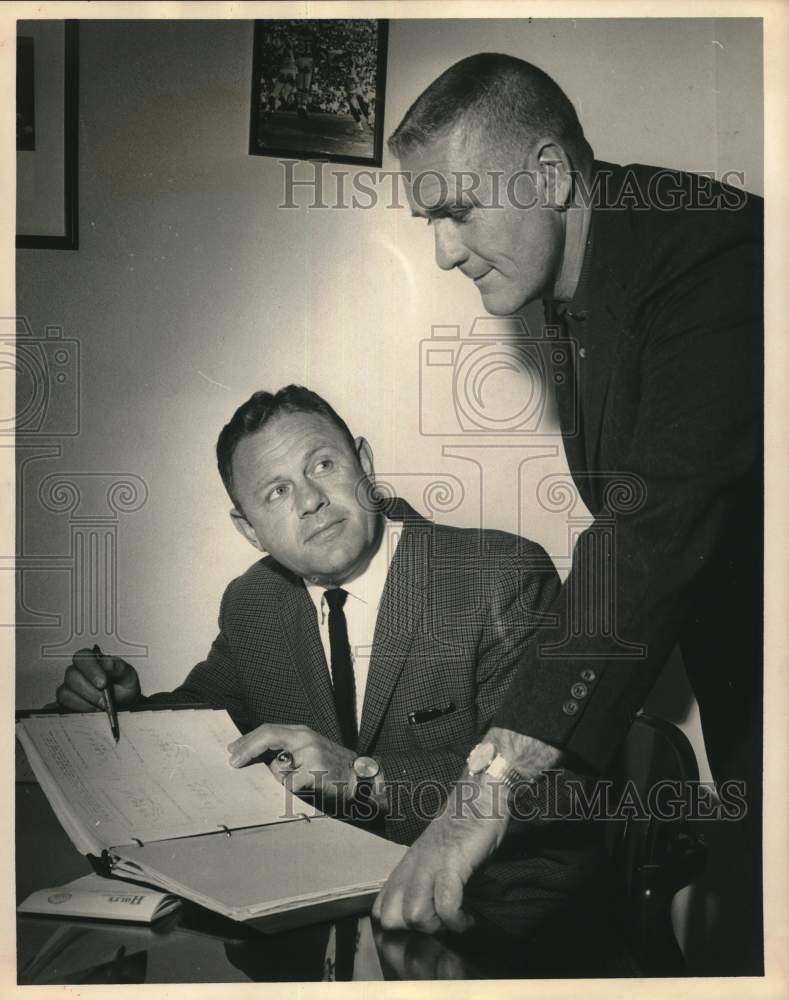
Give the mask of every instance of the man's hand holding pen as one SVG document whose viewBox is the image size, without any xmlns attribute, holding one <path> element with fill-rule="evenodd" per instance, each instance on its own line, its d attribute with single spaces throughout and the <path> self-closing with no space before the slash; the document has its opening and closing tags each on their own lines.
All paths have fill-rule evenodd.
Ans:
<svg viewBox="0 0 789 1000">
<path fill-rule="evenodd" d="M 66 670 L 63 683 L 57 688 L 56 699 L 59 706 L 69 712 L 107 711 L 104 692 L 109 689 L 118 710 L 130 709 L 139 701 L 141 694 L 139 679 L 136 670 L 121 658 L 102 654 L 97 646 L 92 649 L 81 649 L 74 656 L 71 664 Z"/>
<path fill-rule="evenodd" d="M 120 731 L 115 700 L 113 692 L 113 686 L 110 682 L 103 690 L 103 696 L 104 708 L 107 715 L 110 728 L 115 743 L 118 743 L 120 738 Z M 103 654 L 99 646 L 95 644 L 92 650 L 97 659 L 101 660 Z"/>
</svg>

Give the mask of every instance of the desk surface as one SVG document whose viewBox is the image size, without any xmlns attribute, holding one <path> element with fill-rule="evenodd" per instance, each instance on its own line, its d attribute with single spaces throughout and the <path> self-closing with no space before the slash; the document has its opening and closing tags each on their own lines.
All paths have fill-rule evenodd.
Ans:
<svg viewBox="0 0 789 1000">
<path fill-rule="evenodd" d="M 18 915 L 17 923 L 17 963 L 19 984 L 242 982 L 265 982 L 341 980 L 507 978 L 584 975 L 632 975 L 606 943 L 602 946 L 590 919 L 581 919 L 575 936 L 563 927 L 562 940 L 553 951 L 531 937 L 512 936 L 498 928 L 480 928 L 460 938 L 440 939 L 412 932 L 399 934 L 383 932 L 366 917 L 346 919 L 268 936 L 186 902 L 181 910 L 150 926 Z M 23 781 L 16 784 L 17 851 L 16 860 L 18 902 L 37 889 L 63 884 L 90 871 L 88 861 L 74 850 L 37 783 Z"/>
</svg>

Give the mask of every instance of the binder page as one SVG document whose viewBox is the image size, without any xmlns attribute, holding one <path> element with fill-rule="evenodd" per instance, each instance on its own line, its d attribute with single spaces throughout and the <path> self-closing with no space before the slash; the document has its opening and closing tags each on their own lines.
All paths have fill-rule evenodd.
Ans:
<svg viewBox="0 0 789 1000">
<path fill-rule="evenodd" d="M 112 871 L 124 876 L 150 882 L 232 918 L 242 920 L 339 899 L 374 896 L 406 852 L 406 847 L 322 814 L 308 822 L 235 831 L 230 838 L 223 835 L 206 836 L 170 843 L 154 843 L 126 848 Z"/>
<path fill-rule="evenodd" d="M 24 747 L 29 739 L 34 752 L 28 756 L 35 770 L 37 756 L 49 773 L 49 781 L 42 784 L 69 835 L 80 850 L 70 827 L 80 828 L 105 847 L 109 847 L 214 832 L 223 827 L 234 828 L 286 822 L 306 813 L 317 816 L 317 810 L 296 798 L 281 786 L 263 763 L 237 769 L 230 766 L 227 745 L 239 735 L 227 712 L 212 710 L 129 712 L 120 715 L 120 743 L 114 743 L 105 713 L 32 717 L 16 725 Z M 71 822 L 67 823 L 46 787 L 54 783 L 67 804 Z"/>
</svg>

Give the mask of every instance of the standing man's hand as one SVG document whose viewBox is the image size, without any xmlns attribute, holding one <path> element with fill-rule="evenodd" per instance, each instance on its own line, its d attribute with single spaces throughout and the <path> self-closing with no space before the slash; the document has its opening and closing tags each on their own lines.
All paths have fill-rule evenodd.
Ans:
<svg viewBox="0 0 789 1000">
<path fill-rule="evenodd" d="M 331 799 L 340 800 L 347 798 L 352 794 L 354 781 L 353 763 L 357 755 L 353 751 L 333 742 L 304 725 L 284 725 L 264 724 L 228 745 L 231 766 L 238 767 L 245 765 L 269 750 L 283 750 L 290 754 L 292 765 L 280 766 L 275 759 L 270 768 L 291 791 L 318 790 Z"/>
<path fill-rule="evenodd" d="M 502 841 L 509 822 L 509 814 L 506 805 L 506 789 L 499 783 L 466 775 L 452 790 L 444 810 L 417 839 L 393 872 L 374 903 L 373 914 L 385 930 L 413 929 L 433 933 L 446 929 L 461 933 L 473 925 L 473 919 L 462 910 L 464 888 L 472 873 L 486 861 Z"/>
<path fill-rule="evenodd" d="M 432 933 L 445 929 L 462 933 L 473 924 L 473 919 L 462 910 L 463 892 L 470 877 L 493 853 L 505 835 L 510 820 L 506 786 L 483 773 L 474 777 L 465 774 L 453 789 L 444 810 L 419 837 L 393 872 L 373 905 L 373 915 L 387 931 L 409 928 Z M 560 751 L 532 738 L 494 727 L 487 735 L 512 767 L 525 779 L 537 778 L 544 770 L 554 767 L 559 761 Z"/>
<path fill-rule="evenodd" d="M 103 711 L 105 707 L 103 696 L 103 690 L 111 685 L 117 709 L 129 709 L 141 699 L 141 693 L 139 679 L 136 670 L 122 658 L 96 654 L 92 649 L 80 649 L 74 656 L 71 664 L 66 670 L 63 683 L 56 690 L 56 701 L 61 708 L 70 712 L 86 712 Z"/>
</svg>

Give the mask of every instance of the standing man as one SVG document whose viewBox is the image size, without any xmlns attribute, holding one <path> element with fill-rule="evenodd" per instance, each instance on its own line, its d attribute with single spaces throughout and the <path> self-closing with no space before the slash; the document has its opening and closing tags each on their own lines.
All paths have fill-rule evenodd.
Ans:
<svg viewBox="0 0 789 1000">
<path fill-rule="evenodd" d="M 596 523 L 578 539 L 570 575 L 552 609 L 558 623 L 527 650 L 506 699 L 485 739 L 470 756 L 466 782 L 477 782 L 481 807 L 472 812 L 459 794 L 414 844 L 378 898 L 374 911 L 386 928 L 463 929 L 462 893 L 469 876 L 497 849 L 509 822 L 508 812 L 494 809 L 504 771 L 537 780 L 546 769 L 565 764 L 601 772 L 611 759 L 677 642 L 700 707 L 706 746 L 714 778 L 746 781 L 754 894 L 744 918 L 755 930 L 747 971 L 760 971 L 760 883 L 762 500 L 762 200 L 683 172 L 596 162 L 569 99 L 546 73 L 516 58 L 490 53 L 467 58 L 448 69 L 418 97 L 388 142 L 405 170 L 412 213 L 433 227 L 437 264 L 474 280 L 487 312 L 505 317 L 542 298 L 549 321 L 578 346 L 574 363 L 564 363 L 557 400 L 568 463 L 582 498 L 596 519 L 616 512 L 615 548 L 604 555 Z M 624 482 L 633 489 L 634 502 L 616 511 L 612 491 Z"/>
</svg>

